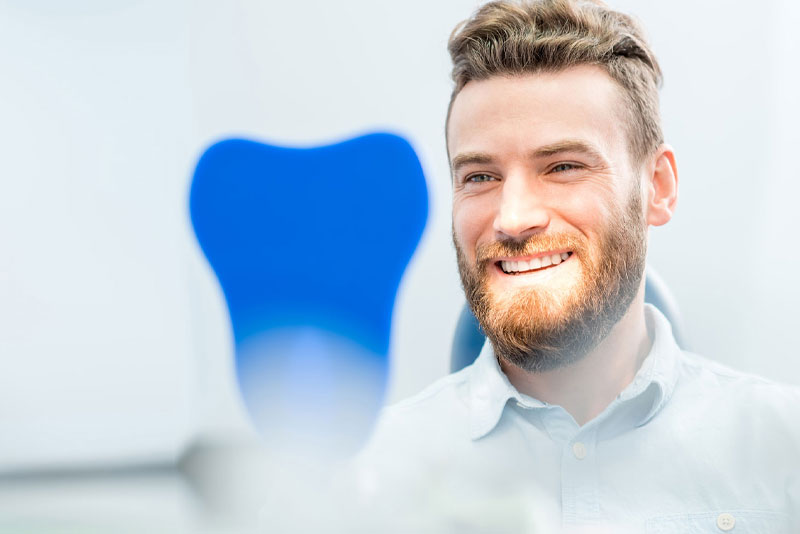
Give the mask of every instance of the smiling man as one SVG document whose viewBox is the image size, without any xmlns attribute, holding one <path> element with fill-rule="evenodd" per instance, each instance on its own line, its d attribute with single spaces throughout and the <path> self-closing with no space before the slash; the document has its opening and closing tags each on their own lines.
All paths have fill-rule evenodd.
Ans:
<svg viewBox="0 0 800 534">
<path fill-rule="evenodd" d="M 363 458 L 361 475 L 373 492 L 427 496 L 417 501 L 447 503 L 470 487 L 463 510 L 500 495 L 505 503 L 530 490 L 540 496 L 516 511 L 552 501 L 559 522 L 566 531 L 641 532 L 800 532 L 800 391 L 725 368 L 699 356 L 683 352 L 674 341 L 668 320 L 643 300 L 648 228 L 668 223 L 676 206 L 678 182 L 674 151 L 662 138 L 658 101 L 660 68 L 639 27 L 627 16 L 593 1 L 546 0 L 535 2 L 493 2 L 483 6 L 454 32 L 449 42 L 455 84 L 445 129 L 453 183 L 453 236 L 461 278 L 468 302 L 489 339 L 474 365 L 441 380 L 413 398 L 387 409 Z"/>
<path fill-rule="evenodd" d="M 453 228 L 459 268 L 468 300 L 512 384 L 522 391 L 533 389 L 537 399 L 562 406 L 581 424 L 595 417 L 631 380 L 650 346 L 643 311 L 643 279 L 647 223 L 662 224 L 670 219 L 677 193 L 674 157 L 668 145 L 657 146 L 648 161 L 637 161 L 628 149 L 634 127 L 618 119 L 625 104 L 619 86 L 599 66 L 579 65 L 554 72 L 514 75 L 503 74 L 467 82 L 453 101 L 448 126 L 448 147 L 451 155 L 454 185 Z M 591 378 L 578 392 L 560 380 L 574 384 L 578 374 Z"/>
</svg>

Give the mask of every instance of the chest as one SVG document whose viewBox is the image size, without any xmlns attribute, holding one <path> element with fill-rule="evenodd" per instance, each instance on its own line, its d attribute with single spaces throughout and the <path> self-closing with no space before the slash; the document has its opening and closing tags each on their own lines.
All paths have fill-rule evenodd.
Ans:
<svg viewBox="0 0 800 534">
<path fill-rule="evenodd" d="M 461 465 L 481 466 L 476 476 L 492 487 L 535 487 L 552 498 L 566 532 L 596 532 L 584 529 L 589 525 L 607 525 L 615 532 L 718 532 L 754 532 L 774 534 L 794 532 L 791 515 L 800 505 L 800 456 L 777 435 L 767 435 L 767 430 L 756 425 L 730 425 L 701 422 L 661 420 L 608 437 L 598 430 L 553 431 L 524 419 L 512 417 L 498 425 L 494 432 L 451 457 L 452 461 Z"/>
</svg>

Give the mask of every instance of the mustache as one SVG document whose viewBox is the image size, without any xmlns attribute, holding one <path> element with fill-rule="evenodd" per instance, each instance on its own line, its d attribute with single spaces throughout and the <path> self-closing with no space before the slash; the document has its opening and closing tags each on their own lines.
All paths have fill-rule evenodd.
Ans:
<svg viewBox="0 0 800 534">
<path fill-rule="evenodd" d="M 533 255 L 549 251 L 566 249 L 575 252 L 581 252 L 585 247 L 585 241 L 580 237 L 570 233 L 555 233 L 551 234 L 535 234 L 523 239 L 503 239 L 478 246 L 476 250 L 476 263 L 482 267 L 500 257 Z"/>
</svg>

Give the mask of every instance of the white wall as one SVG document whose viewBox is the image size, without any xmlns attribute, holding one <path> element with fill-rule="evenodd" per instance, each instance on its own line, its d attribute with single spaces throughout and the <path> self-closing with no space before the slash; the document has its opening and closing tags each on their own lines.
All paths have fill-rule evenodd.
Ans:
<svg viewBox="0 0 800 534">
<path fill-rule="evenodd" d="M 45 466 L 172 459 L 196 432 L 221 438 L 248 434 L 233 383 L 230 334 L 221 293 L 194 242 L 185 207 L 188 183 L 196 158 L 213 140 L 234 135 L 287 144 L 323 143 L 371 130 L 386 129 L 404 134 L 414 143 L 429 179 L 431 214 L 424 238 L 403 282 L 396 307 L 390 398 L 408 396 L 447 371 L 451 334 L 462 302 L 449 234 L 450 192 L 442 131 L 450 88 L 446 40 L 452 27 L 478 4 L 471 0 L 385 2 L 369 0 L 299 2 L 98 0 L 23 2 L 0 3 L 0 67 L 4 77 L 0 91 L 0 437 L 0 470 Z M 787 0 L 766 0 L 758 12 L 734 9 L 729 2 L 641 2 L 617 0 L 611 5 L 636 13 L 648 29 L 666 76 L 662 102 L 666 135 L 677 151 L 682 193 L 674 222 L 652 233 L 651 261 L 675 291 L 696 350 L 726 363 L 800 384 L 800 366 L 791 339 L 800 253 L 792 246 L 800 173 L 794 162 L 800 76 L 795 65 L 800 39 L 793 30 L 800 21 L 799 9 Z"/>
<path fill-rule="evenodd" d="M 186 61 L 188 50 L 185 5 L 121 2 L 109 7 L 100 2 L 4 2 L 0 8 L 0 73 L 0 114 L 1 118 L 0 269 L 3 273 L 0 308 L 0 468 L 112 461 L 132 457 L 150 461 L 174 457 L 187 438 L 194 418 L 195 372 L 189 301 L 195 289 L 186 284 L 186 260 L 192 249 L 181 204 L 196 145 L 191 133 L 192 111 Z"/>
<path fill-rule="evenodd" d="M 682 308 L 695 351 L 731 365 L 787 382 L 800 383 L 800 353 L 793 342 L 800 288 L 795 275 L 800 269 L 800 251 L 794 245 L 800 217 L 795 200 L 800 192 L 800 168 L 794 160 L 800 137 L 796 127 L 800 114 L 796 97 L 800 92 L 800 37 L 796 30 L 800 17 L 797 3 L 786 0 L 771 0 L 754 6 L 713 0 L 698 2 L 644 2 L 614 1 L 616 7 L 637 14 L 647 28 L 665 74 L 662 104 L 665 134 L 676 149 L 680 183 L 680 197 L 675 217 L 669 225 L 652 231 L 650 261 L 667 280 Z"/>
</svg>

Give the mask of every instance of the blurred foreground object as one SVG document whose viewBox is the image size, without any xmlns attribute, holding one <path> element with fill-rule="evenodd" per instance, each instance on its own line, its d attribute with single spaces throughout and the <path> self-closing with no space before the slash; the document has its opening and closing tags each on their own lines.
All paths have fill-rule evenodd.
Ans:
<svg viewBox="0 0 800 534">
<path fill-rule="evenodd" d="M 230 314 L 235 342 L 237 380 L 250 416 L 272 450 L 297 456 L 326 454 L 335 457 L 349 456 L 363 444 L 373 425 L 385 393 L 392 312 L 399 282 L 424 230 L 428 208 L 426 181 L 414 150 L 403 138 L 388 134 L 371 134 L 327 146 L 303 149 L 272 146 L 245 140 L 226 140 L 213 145 L 201 157 L 194 174 L 190 199 L 191 219 L 200 244 L 222 287 Z"/>
</svg>

